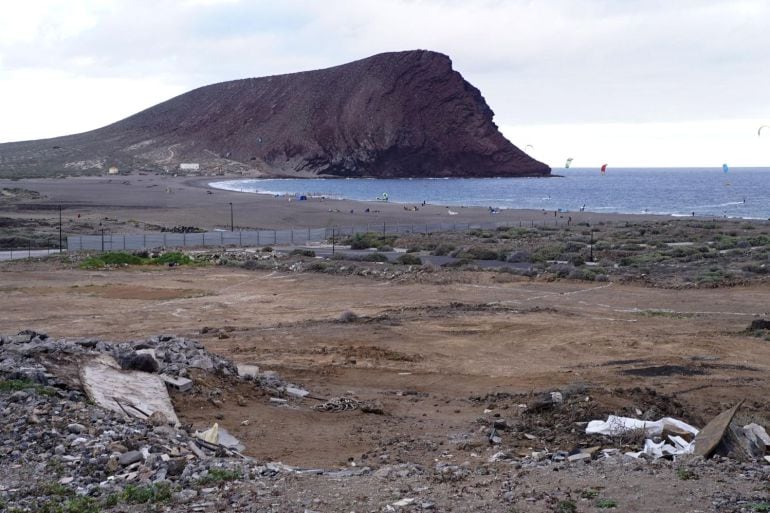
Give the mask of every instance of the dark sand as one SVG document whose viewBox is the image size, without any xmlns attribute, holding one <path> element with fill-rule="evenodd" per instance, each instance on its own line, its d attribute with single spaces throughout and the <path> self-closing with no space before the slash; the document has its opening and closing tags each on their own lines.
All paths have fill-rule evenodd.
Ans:
<svg viewBox="0 0 770 513">
<path fill-rule="evenodd" d="M 128 176 L 71 177 L 60 179 L 30 179 L 14 180 L 0 179 L 0 188 L 23 188 L 39 192 L 43 197 L 39 199 L 0 203 L 0 216 L 26 218 L 58 219 L 58 206 L 62 205 L 65 222 L 96 222 L 106 218 L 118 221 L 129 231 L 143 230 L 145 224 L 165 226 L 193 226 L 210 230 L 230 227 L 230 202 L 232 206 L 235 227 L 245 229 L 282 229 L 294 227 L 371 226 L 374 231 L 384 224 L 434 224 L 501 223 L 529 225 L 555 224 L 564 225 L 572 217 L 572 223 L 626 220 L 630 221 L 672 219 L 666 216 L 580 212 L 558 213 L 535 210 L 503 210 L 493 216 L 486 208 L 437 205 L 418 206 L 418 211 L 406 211 L 403 204 L 396 203 L 309 199 L 304 201 L 259 194 L 220 190 L 210 187 L 208 183 L 240 177 L 175 177 L 133 174 Z M 458 214 L 449 216 L 449 210 Z"/>
</svg>

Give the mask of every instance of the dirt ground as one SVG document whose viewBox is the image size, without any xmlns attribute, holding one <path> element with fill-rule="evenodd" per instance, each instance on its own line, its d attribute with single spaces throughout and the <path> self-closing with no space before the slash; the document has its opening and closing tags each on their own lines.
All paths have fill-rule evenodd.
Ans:
<svg viewBox="0 0 770 513">
<path fill-rule="evenodd" d="M 173 397 L 182 420 L 199 428 L 218 422 L 243 441 L 248 455 L 305 467 L 408 461 L 430 463 L 450 449 L 464 451 L 471 457 L 485 458 L 502 448 L 517 454 L 601 444 L 617 447 L 618 441 L 591 440 L 582 435 L 581 423 L 613 413 L 650 417 L 673 415 L 700 426 L 718 412 L 744 398 L 743 419 L 769 425 L 767 372 L 770 368 L 770 343 L 745 331 L 752 319 L 769 316 L 770 286 L 672 290 L 606 283 L 569 281 L 546 282 L 482 272 L 423 273 L 400 281 L 313 273 L 283 273 L 219 267 L 133 268 L 96 271 L 66 268 L 55 263 L 16 262 L 0 265 L 0 333 L 12 334 L 28 327 L 58 337 L 98 337 L 121 342 L 170 333 L 202 340 L 207 348 L 243 363 L 255 364 L 309 390 L 312 396 L 276 405 L 264 391 L 242 383 L 198 376 L 196 392 Z M 547 415 L 524 414 L 520 404 L 531 402 L 536 393 L 563 390 L 569 409 Z M 382 414 L 357 411 L 321 412 L 312 408 L 333 397 L 347 397 L 377 405 Z M 499 417 L 531 436 L 503 436 L 502 446 L 489 446 L 484 426 Z"/>
</svg>

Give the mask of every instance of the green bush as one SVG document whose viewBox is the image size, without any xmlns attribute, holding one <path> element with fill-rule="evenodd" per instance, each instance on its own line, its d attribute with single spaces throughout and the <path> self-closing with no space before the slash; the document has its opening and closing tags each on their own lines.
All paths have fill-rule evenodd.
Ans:
<svg viewBox="0 0 770 513">
<path fill-rule="evenodd" d="M 80 267 L 84 269 L 92 269 L 103 268 L 108 266 L 127 265 L 141 265 L 147 262 L 146 260 L 136 255 L 123 252 L 108 252 L 95 256 L 90 256 L 81 262 Z"/>
<path fill-rule="evenodd" d="M 415 255 L 406 253 L 401 255 L 396 259 L 398 263 L 405 265 L 422 265 L 421 259 Z"/>
<path fill-rule="evenodd" d="M 388 235 L 371 232 L 367 232 L 363 233 L 357 233 L 347 239 L 345 243 L 350 245 L 351 249 L 361 249 L 378 248 L 384 246 L 392 246 L 397 238 L 397 235 Z"/>
<path fill-rule="evenodd" d="M 209 470 L 207 475 L 199 480 L 199 484 L 210 484 L 231 481 L 241 479 L 242 476 L 240 472 L 232 470 L 213 468 Z"/>
<path fill-rule="evenodd" d="M 564 251 L 564 245 L 560 244 L 553 244 L 537 248 L 532 254 L 532 260 L 536 262 L 542 262 L 550 260 L 556 260 Z"/>
<path fill-rule="evenodd" d="M 316 255 L 315 251 L 307 249 L 295 249 L 290 252 L 290 255 L 294 256 L 315 257 Z"/>
<path fill-rule="evenodd" d="M 192 263 L 190 257 L 180 252 L 169 252 L 161 255 L 153 260 L 153 263 L 164 265 L 168 264 L 179 265 L 183 265 Z"/>
<path fill-rule="evenodd" d="M 144 260 L 138 256 L 123 252 L 107 252 L 109 253 L 102 254 L 100 258 L 106 265 L 140 265 L 144 263 Z"/>
<path fill-rule="evenodd" d="M 491 249 L 475 246 L 456 252 L 455 256 L 462 259 L 462 258 L 474 260 L 498 260 L 501 256 L 499 252 Z"/>
<path fill-rule="evenodd" d="M 450 253 L 455 250 L 455 246 L 448 244 L 440 244 L 433 249 L 432 254 L 438 256 L 444 256 Z"/>
<path fill-rule="evenodd" d="M 123 501 L 130 504 L 142 504 L 150 502 L 164 502 L 171 499 L 171 490 L 168 484 L 161 483 L 138 487 L 133 485 L 127 485 L 122 494 Z"/>
</svg>

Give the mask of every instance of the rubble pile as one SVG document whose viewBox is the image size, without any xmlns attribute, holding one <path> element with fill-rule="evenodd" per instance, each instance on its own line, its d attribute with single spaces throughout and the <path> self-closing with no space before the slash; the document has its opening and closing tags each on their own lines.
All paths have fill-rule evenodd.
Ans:
<svg viewBox="0 0 770 513">
<path fill-rule="evenodd" d="M 167 335 L 159 335 L 146 340 L 112 344 L 101 340 L 89 339 L 72 340 L 68 339 L 53 339 L 44 333 L 39 333 L 32 330 L 25 330 L 16 335 L 10 336 L 0 336 L 0 375 L 5 375 L 10 379 L 26 379 L 41 385 L 59 386 L 64 384 L 61 377 L 49 373 L 44 363 L 46 357 L 77 360 L 100 353 L 109 354 L 126 369 L 133 369 L 184 377 L 188 375 L 190 368 L 196 368 L 226 376 L 238 376 L 238 369 L 232 361 L 207 351 L 199 341 Z"/>
</svg>

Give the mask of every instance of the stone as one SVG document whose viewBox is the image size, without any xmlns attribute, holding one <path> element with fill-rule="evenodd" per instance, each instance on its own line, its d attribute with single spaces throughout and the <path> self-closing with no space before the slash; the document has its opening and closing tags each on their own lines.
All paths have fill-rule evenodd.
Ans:
<svg viewBox="0 0 770 513">
<path fill-rule="evenodd" d="M 153 426 L 159 426 L 168 425 L 169 421 L 167 417 L 163 412 L 159 411 L 154 411 L 150 416 L 147 421 Z"/>
<path fill-rule="evenodd" d="M 107 471 L 111 474 L 117 471 L 120 467 L 120 465 L 119 460 L 117 456 L 110 456 L 109 460 L 107 461 L 106 466 Z"/>
<path fill-rule="evenodd" d="M 160 367 L 158 362 L 152 354 L 137 352 L 131 352 L 131 353 L 120 355 L 117 359 L 123 369 L 130 370 L 136 370 L 150 373 L 154 373 L 158 372 Z"/>
<path fill-rule="evenodd" d="M 733 407 L 722 412 L 709 422 L 697 435 L 694 440 L 694 455 L 701 456 L 707 458 L 712 455 L 719 445 L 726 433 L 738 408 L 742 405 L 743 401 L 741 401 Z"/>
<path fill-rule="evenodd" d="M 198 496 L 198 492 L 193 489 L 184 489 L 180 491 L 173 494 L 173 498 L 175 502 L 182 503 L 186 503 L 191 501 Z"/>
<path fill-rule="evenodd" d="M 586 461 L 590 461 L 592 457 L 591 454 L 585 452 L 581 452 L 574 454 L 567 457 L 568 462 Z"/>
<path fill-rule="evenodd" d="M 205 370 L 213 370 L 214 366 L 212 359 L 210 357 L 199 355 L 194 357 L 189 361 L 188 366 Z"/>
<path fill-rule="evenodd" d="M 133 451 L 129 451 L 120 455 L 118 460 L 121 466 L 127 466 L 134 463 L 142 461 L 144 458 L 143 452 L 135 450 Z"/>
<path fill-rule="evenodd" d="M 111 452 L 124 453 L 128 451 L 127 447 L 121 443 L 117 442 L 110 442 L 107 447 Z"/>
<path fill-rule="evenodd" d="M 9 401 L 12 402 L 21 402 L 25 401 L 29 398 L 29 394 L 27 392 L 23 391 L 17 391 L 15 392 L 9 396 Z"/>
<path fill-rule="evenodd" d="M 166 465 L 167 473 L 170 476 L 178 476 L 182 474 L 185 470 L 187 466 L 187 461 L 182 458 L 171 458 Z"/>
<path fill-rule="evenodd" d="M 77 434 L 81 434 L 87 431 L 87 427 L 82 424 L 76 423 L 72 423 L 67 425 L 67 429 L 70 433 Z"/>
</svg>

